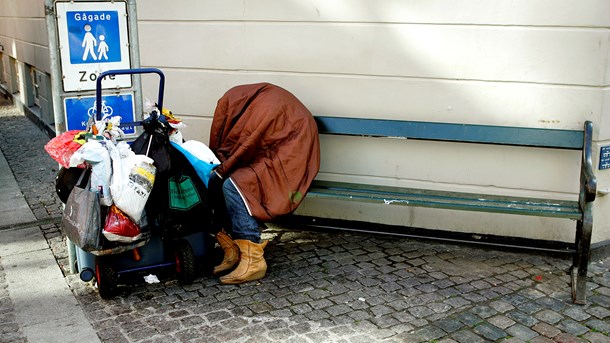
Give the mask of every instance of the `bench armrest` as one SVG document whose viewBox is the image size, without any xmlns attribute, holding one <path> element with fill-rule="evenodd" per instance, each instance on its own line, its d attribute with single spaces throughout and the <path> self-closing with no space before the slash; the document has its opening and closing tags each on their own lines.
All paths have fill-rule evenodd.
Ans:
<svg viewBox="0 0 610 343">
<path fill-rule="evenodd" d="M 584 127 L 584 138 L 582 158 L 581 175 L 581 195 L 580 193 L 581 202 L 592 202 L 596 199 L 597 185 L 597 179 L 593 172 L 592 151 L 592 129 L 593 125 L 591 121 L 586 121 Z M 585 204 L 581 204 L 581 206 Z"/>
</svg>

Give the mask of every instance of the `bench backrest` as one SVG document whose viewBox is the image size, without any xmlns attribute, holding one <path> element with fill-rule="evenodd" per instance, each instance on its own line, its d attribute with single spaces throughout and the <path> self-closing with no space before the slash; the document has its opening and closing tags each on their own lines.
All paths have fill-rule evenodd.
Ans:
<svg viewBox="0 0 610 343">
<path fill-rule="evenodd" d="M 573 130 L 515 127 L 463 124 L 427 122 L 373 119 L 350 118 L 323 116 L 315 116 L 319 133 L 324 134 L 406 138 L 411 139 L 462 142 L 555 148 L 577 150 L 583 150 L 584 130 Z"/>
</svg>

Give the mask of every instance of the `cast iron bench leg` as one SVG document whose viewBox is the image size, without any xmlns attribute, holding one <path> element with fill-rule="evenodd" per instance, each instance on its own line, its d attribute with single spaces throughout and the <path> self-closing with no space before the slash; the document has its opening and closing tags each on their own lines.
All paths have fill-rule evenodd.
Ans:
<svg viewBox="0 0 610 343">
<path fill-rule="evenodd" d="M 587 281 L 587 273 L 590 254 L 590 246 L 592 231 L 592 219 L 589 211 L 585 211 L 584 219 L 577 221 L 576 243 L 577 251 L 575 254 L 571 273 L 572 285 L 572 294 L 573 302 L 577 304 L 586 304 L 586 295 L 587 289 L 586 285 Z"/>
</svg>

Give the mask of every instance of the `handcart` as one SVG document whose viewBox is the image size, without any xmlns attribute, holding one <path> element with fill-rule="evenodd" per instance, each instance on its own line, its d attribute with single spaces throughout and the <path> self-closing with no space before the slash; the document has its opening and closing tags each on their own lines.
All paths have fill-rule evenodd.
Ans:
<svg viewBox="0 0 610 343">
<path fill-rule="evenodd" d="M 177 237 L 162 237 L 161 233 L 153 227 L 142 228 L 143 235 L 140 240 L 128 244 L 112 242 L 105 242 L 103 249 L 87 252 L 77 247 L 76 259 L 81 280 L 86 282 L 91 281 L 95 276 L 100 297 L 105 299 L 117 296 L 119 289 L 118 285 L 127 283 L 154 271 L 159 273 L 172 272 L 180 283 L 185 284 L 192 283 L 198 275 L 210 267 L 213 244 L 211 237 L 204 230 Z M 97 79 L 96 90 L 96 114 L 98 121 L 102 103 L 102 81 L 106 76 L 154 73 L 158 75 L 160 79 L 157 107 L 163 109 L 164 75 L 160 70 L 153 68 L 137 69 L 112 70 L 101 73 Z M 142 122 L 122 123 L 121 126 L 141 126 Z M 201 229 L 205 228 L 204 222 Z"/>
</svg>

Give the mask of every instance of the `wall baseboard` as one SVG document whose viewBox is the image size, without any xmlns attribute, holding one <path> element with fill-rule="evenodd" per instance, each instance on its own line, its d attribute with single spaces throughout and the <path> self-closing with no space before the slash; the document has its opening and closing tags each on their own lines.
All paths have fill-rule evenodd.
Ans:
<svg viewBox="0 0 610 343">
<path fill-rule="evenodd" d="M 301 228 L 313 230 L 327 231 L 331 230 L 350 231 L 371 234 L 381 234 L 412 238 L 412 239 L 431 240 L 453 243 L 474 245 L 498 249 L 507 247 L 512 249 L 533 252 L 540 252 L 570 258 L 575 251 L 574 243 L 514 237 L 456 232 L 451 231 L 389 225 L 366 222 L 323 218 L 294 215 L 289 215 L 274 221 L 280 225 L 289 228 L 297 229 Z M 610 256 L 610 240 L 591 244 L 591 261 L 602 259 Z"/>
</svg>

